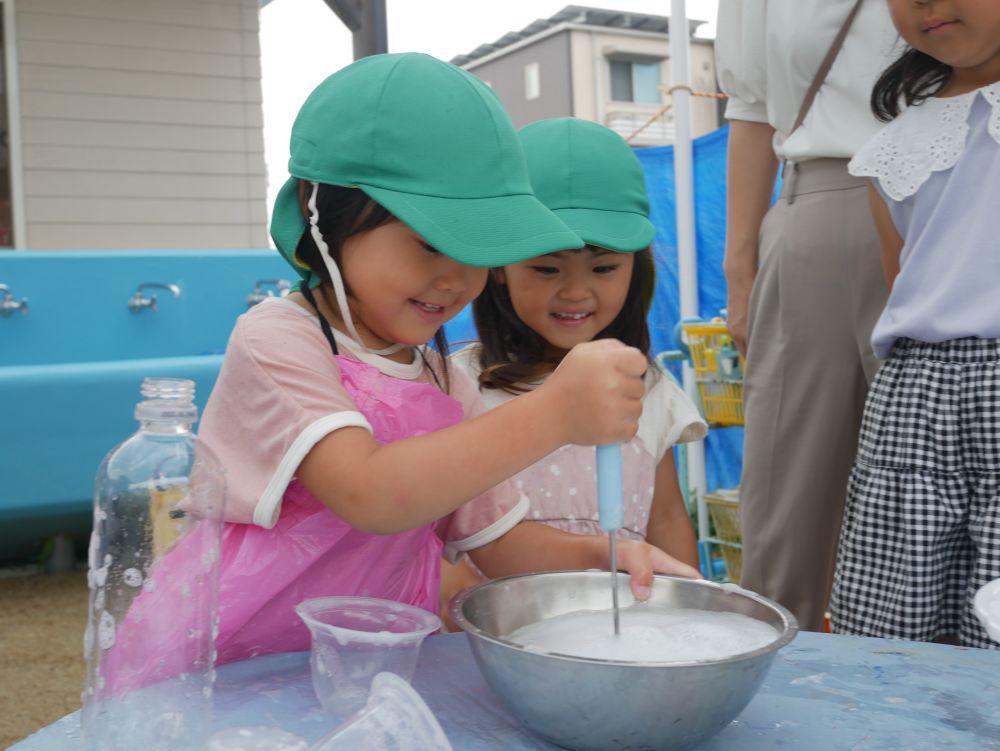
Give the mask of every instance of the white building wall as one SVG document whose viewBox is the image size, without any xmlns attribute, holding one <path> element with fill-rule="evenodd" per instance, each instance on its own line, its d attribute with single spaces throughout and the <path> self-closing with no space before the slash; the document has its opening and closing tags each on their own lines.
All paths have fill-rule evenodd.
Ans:
<svg viewBox="0 0 1000 751">
<path fill-rule="evenodd" d="M 623 32 L 583 29 L 577 27 L 572 30 L 571 47 L 575 116 L 596 121 L 615 129 L 626 138 L 670 100 L 664 92 L 660 105 L 611 101 L 609 60 L 635 58 L 649 61 L 660 59 L 661 84 L 668 88 L 671 82 L 670 45 L 665 35 L 646 32 Z M 713 46 L 711 42 L 691 41 L 691 86 L 695 91 L 716 92 Z M 720 127 L 716 99 L 695 96 L 692 100 L 692 134 L 697 137 Z M 672 113 L 668 111 L 665 116 L 634 137 L 629 143 L 636 146 L 657 145 L 672 141 Z"/>
<path fill-rule="evenodd" d="M 257 0 L 16 0 L 16 44 L 23 168 L 25 236 L 17 247 L 32 249 L 171 248 L 266 248 L 266 172 L 263 145 Z"/>
</svg>

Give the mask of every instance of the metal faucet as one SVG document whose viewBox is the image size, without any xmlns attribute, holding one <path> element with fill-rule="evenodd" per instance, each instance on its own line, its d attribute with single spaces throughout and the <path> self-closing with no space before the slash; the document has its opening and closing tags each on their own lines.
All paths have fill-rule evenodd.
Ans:
<svg viewBox="0 0 1000 751">
<path fill-rule="evenodd" d="M 0 316 L 8 317 L 18 310 L 25 315 L 28 313 L 28 298 L 23 298 L 19 301 L 15 300 L 8 286 L 5 284 L 0 283 L 0 293 L 4 293 L 0 301 Z"/>
<path fill-rule="evenodd" d="M 165 289 L 172 293 L 175 298 L 179 298 L 181 294 L 181 290 L 179 286 L 175 284 L 161 283 L 150 283 L 141 283 L 128 301 L 128 308 L 134 313 L 139 313 L 142 309 L 148 308 L 156 312 L 157 308 L 157 298 L 155 294 L 151 294 L 148 298 L 143 295 L 143 290 L 149 288 Z"/>
<path fill-rule="evenodd" d="M 278 291 L 278 296 L 283 297 L 288 294 L 291 288 L 291 283 L 285 279 L 278 279 L 274 280 L 258 280 L 253 290 L 247 298 L 247 306 L 252 307 L 270 297 L 274 297 L 274 292 L 268 289 L 266 293 L 262 291 L 262 287 L 266 285 L 275 287 Z"/>
</svg>

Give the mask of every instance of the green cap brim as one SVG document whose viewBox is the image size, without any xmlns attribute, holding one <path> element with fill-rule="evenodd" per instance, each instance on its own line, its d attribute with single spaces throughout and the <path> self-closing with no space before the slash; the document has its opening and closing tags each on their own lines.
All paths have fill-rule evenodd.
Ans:
<svg viewBox="0 0 1000 751">
<path fill-rule="evenodd" d="M 504 266 L 556 251 L 581 248 L 585 243 L 533 195 L 523 194 L 484 198 L 446 198 L 405 193 L 366 185 L 358 185 L 361 189 L 425 239 L 435 249 L 464 264 L 482 267 Z"/>
<path fill-rule="evenodd" d="M 310 281 L 313 276 L 308 267 L 298 261 L 295 256 L 297 246 L 307 225 L 301 211 L 299 200 L 299 179 L 289 178 L 284 184 L 277 195 L 272 213 L 270 232 L 277 249 L 293 269 L 305 280 Z"/>
<path fill-rule="evenodd" d="M 586 243 L 532 195 L 518 195 L 489 198 L 461 199 L 420 196 L 369 186 L 357 186 L 409 226 L 437 250 L 462 263 L 483 267 L 503 266 L 556 251 L 581 248 Z M 271 235 L 281 255 L 307 281 L 313 275 L 294 255 L 307 224 L 299 206 L 298 179 L 290 178 L 279 191 L 272 214 Z"/>
<path fill-rule="evenodd" d="M 655 226 L 643 215 L 631 212 L 613 211 L 585 208 L 560 208 L 552 210 L 568 227 L 587 243 L 619 252 L 635 252 L 647 247 L 652 243 L 655 235 Z"/>
</svg>

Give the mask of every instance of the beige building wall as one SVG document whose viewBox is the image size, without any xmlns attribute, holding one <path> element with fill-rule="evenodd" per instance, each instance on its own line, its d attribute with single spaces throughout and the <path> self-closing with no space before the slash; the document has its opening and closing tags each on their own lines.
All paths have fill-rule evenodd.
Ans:
<svg viewBox="0 0 1000 751">
<path fill-rule="evenodd" d="M 20 91 L 18 108 L 10 116 L 19 117 L 23 174 L 25 237 L 15 241 L 19 248 L 42 249 L 165 248 L 266 248 L 266 173 L 263 144 L 257 0 L 15 0 L 16 75 Z"/>
<path fill-rule="evenodd" d="M 644 32 L 623 32 L 583 29 L 577 27 L 571 30 L 570 54 L 572 58 L 574 116 L 599 122 L 618 131 L 624 137 L 628 137 L 670 100 L 664 92 L 660 105 L 611 101 L 610 59 L 638 59 L 644 62 L 660 61 L 660 81 L 667 88 L 671 82 L 670 45 L 663 35 Z M 692 40 L 690 44 L 690 82 L 695 91 L 716 92 L 713 45 L 710 41 Z M 716 99 L 693 96 L 691 106 L 692 134 L 696 137 L 714 130 L 720 126 Z M 630 143 L 637 146 L 657 145 L 673 141 L 672 115 L 668 113 L 633 138 Z"/>
</svg>

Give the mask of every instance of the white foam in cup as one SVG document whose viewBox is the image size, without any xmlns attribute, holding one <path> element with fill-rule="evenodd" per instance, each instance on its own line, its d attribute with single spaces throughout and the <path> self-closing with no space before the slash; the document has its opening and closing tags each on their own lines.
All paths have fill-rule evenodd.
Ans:
<svg viewBox="0 0 1000 751">
<path fill-rule="evenodd" d="M 363 709 L 352 716 L 342 725 L 312 746 L 310 751 L 358 751 L 362 749 L 392 749 L 396 751 L 452 751 L 452 747 L 437 720 L 420 696 L 408 683 L 393 673 L 379 673 L 372 682 L 370 695 Z"/>
<path fill-rule="evenodd" d="M 296 606 L 296 610 L 311 632 L 310 666 L 313 685 L 318 700 L 324 708 L 342 718 L 364 707 L 375 675 L 383 672 L 394 673 L 406 682 L 412 679 L 421 645 L 426 636 L 440 628 L 440 619 L 435 615 L 417 607 L 389 600 L 361 597 L 326 597 L 307 600 Z"/>
</svg>

